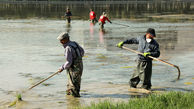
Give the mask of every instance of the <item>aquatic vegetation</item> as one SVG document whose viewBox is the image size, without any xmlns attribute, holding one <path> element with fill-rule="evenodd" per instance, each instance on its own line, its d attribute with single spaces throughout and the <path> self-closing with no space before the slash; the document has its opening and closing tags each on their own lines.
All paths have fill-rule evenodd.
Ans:
<svg viewBox="0 0 194 109">
<path fill-rule="evenodd" d="M 46 83 L 42 83 L 43 86 L 49 86 L 54 84 Z"/>
<path fill-rule="evenodd" d="M 88 56 L 83 56 L 83 58 L 88 58 Z"/>
<path fill-rule="evenodd" d="M 97 58 L 100 59 L 106 59 L 107 57 L 105 55 L 101 54 L 97 54 Z"/>
<path fill-rule="evenodd" d="M 16 105 L 18 101 L 22 101 L 22 96 L 19 92 L 16 96 L 18 98 L 16 99 L 12 102 L 9 104 L 8 103 L 8 107 L 12 107 Z"/>
<path fill-rule="evenodd" d="M 143 109 L 164 109 L 186 109 L 190 108 L 189 109 L 193 108 L 194 104 L 193 105 L 194 99 L 194 92 L 189 92 L 185 93 L 181 92 L 167 92 L 169 93 L 159 94 L 154 94 L 147 96 L 149 97 L 141 98 L 136 98 L 132 99 L 127 102 L 113 102 L 109 100 L 107 100 L 102 102 L 96 103 L 98 104 L 92 103 L 91 106 L 79 107 L 76 108 L 79 109 Z"/>
<path fill-rule="evenodd" d="M 122 66 L 124 67 L 120 67 L 123 68 L 133 68 L 133 66 Z"/>
<path fill-rule="evenodd" d="M 21 94 L 17 94 L 17 98 L 18 100 L 22 100 L 22 95 Z"/>
<path fill-rule="evenodd" d="M 8 107 L 11 107 L 16 105 L 17 101 L 18 100 L 15 100 L 9 104 Z"/>
<path fill-rule="evenodd" d="M 65 103 L 65 101 L 60 101 L 57 103 L 61 104 Z"/>
<path fill-rule="evenodd" d="M 18 74 L 24 77 L 32 77 L 32 74 L 30 73 L 21 73 L 23 72 L 20 73 Z"/>
</svg>

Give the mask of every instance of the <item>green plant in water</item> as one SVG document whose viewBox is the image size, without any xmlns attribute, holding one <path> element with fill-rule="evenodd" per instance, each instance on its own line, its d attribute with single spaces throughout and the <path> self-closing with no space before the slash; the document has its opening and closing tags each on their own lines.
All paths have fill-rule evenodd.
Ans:
<svg viewBox="0 0 194 109">
<path fill-rule="evenodd" d="M 17 100 L 22 101 L 22 98 L 21 94 L 17 94 Z"/>
<path fill-rule="evenodd" d="M 18 101 L 22 101 L 22 97 L 20 93 L 19 93 L 16 95 L 17 99 L 16 99 L 8 105 L 8 107 L 12 107 L 16 105 Z"/>
</svg>

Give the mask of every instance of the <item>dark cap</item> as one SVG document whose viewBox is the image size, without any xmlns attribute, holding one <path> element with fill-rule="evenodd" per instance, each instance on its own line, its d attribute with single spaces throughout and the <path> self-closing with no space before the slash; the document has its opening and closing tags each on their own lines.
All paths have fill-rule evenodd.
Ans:
<svg viewBox="0 0 194 109">
<path fill-rule="evenodd" d="M 148 28 L 146 33 L 150 33 L 153 37 L 156 37 L 155 30 L 151 28 Z"/>
</svg>

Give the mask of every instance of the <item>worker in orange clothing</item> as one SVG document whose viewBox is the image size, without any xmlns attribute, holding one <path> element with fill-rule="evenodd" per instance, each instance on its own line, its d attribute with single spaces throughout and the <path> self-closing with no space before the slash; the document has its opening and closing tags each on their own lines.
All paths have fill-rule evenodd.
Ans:
<svg viewBox="0 0 194 109">
<path fill-rule="evenodd" d="M 90 14 L 89 12 L 90 20 L 92 23 L 95 23 L 99 21 L 96 19 L 96 15 L 94 11 L 92 10 L 94 9 L 90 9 Z"/>
<path fill-rule="evenodd" d="M 103 12 L 103 13 L 100 17 L 98 21 L 100 26 L 100 29 L 103 29 L 104 27 L 105 22 L 106 20 L 111 23 L 112 23 L 108 18 L 105 12 Z"/>
</svg>

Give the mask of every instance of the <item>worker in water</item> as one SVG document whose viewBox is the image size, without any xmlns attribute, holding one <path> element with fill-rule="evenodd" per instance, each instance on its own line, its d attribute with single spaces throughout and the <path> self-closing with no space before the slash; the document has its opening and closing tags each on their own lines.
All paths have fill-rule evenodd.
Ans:
<svg viewBox="0 0 194 109">
<path fill-rule="evenodd" d="M 112 23 L 108 18 L 106 13 L 104 12 L 103 12 L 98 21 L 99 21 L 100 29 L 104 29 L 104 25 L 106 20 L 110 23 Z"/>
<path fill-rule="evenodd" d="M 65 52 L 64 53 L 66 62 L 60 67 L 59 72 L 63 72 L 61 71 L 66 70 L 67 72 L 68 77 L 67 92 L 66 90 L 67 95 L 71 95 L 75 97 L 80 97 L 80 90 L 81 78 L 83 70 L 83 65 L 82 58 L 84 54 L 84 50 L 78 43 L 74 41 L 70 41 L 69 34 L 64 32 L 59 35 L 57 39 L 58 39 L 63 46 L 65 50 Z"/>
<path fill-rule="evenodd" d="M 152 67 L 152 59 L 147 56 L 159 57 L 160 55 L 159 45 L 156 40 L 153 39 L 156 37 L 155 30 L 149 27 L 145 35 L 136 38 L 132 38 L 121 42 L 116 45 L 121 48 L 125 44 L 138 44 L 138 51 L 144 54 L 142 55 L 138 54 L 137 65 L 136 71 L 133 74 L 129 82 L 131 88 L 136 88 L 139 82 L 142 81 L 143 84 L 142 84 L 141 88 L 147 89 L 147 90 L 151 89 L 152 84 L 151 86 Z"/>
<path fill-rule="evenodd" d="M 71 19 L 72 14 L 69 8 L 68 7 L 65 13 L 65 15 L 67 23 L 69 23 L 70 25 Z"/>
<path fill-rule="evenodd" d="M 96 19 L 96 15 L 94 11 L 92 10 L 94 9 L 90 9 L 90 14 L 89 12 L 90 20 L 92 23 L 95 23 L 99 21 Z"/>
</svg>

